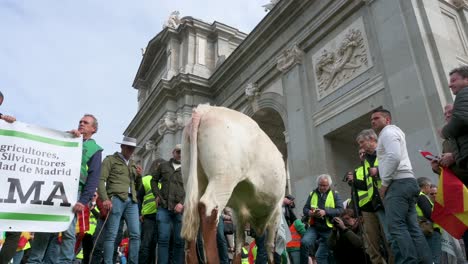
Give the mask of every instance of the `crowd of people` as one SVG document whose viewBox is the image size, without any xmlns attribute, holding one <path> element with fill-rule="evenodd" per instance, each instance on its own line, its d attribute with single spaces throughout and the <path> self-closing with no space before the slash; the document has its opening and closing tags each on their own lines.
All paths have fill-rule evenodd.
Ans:
<svg viewBox="0 0 468 264">
<path fill-rule="evenodd" d="M 363 130 L 356 137 L 360 165 L 352 169 L 343 177 L 350 187 L 350 199 L 343 201 L 340 195 L 333 188 L 332 176 L 325 174 L 316 177 L 316 188 L 311 191 L 302 210 L 303 218 L 297 218 L 294 212 L 294 196 L 288 194 L 283 200 L 283 215 L 292 237 L 283 252 L 275 250 L 275 263 L 352 263 L 428 263 L 449 263 L 449 259 L 441 250 L 441 242 L 444 231 L 442 227 L 433 222 L 431 215 L 437 190 L 428 177 L 415 176 L 411 164 L 404 132 L 392 122 L 391 112 L 384 109 L 376 109 L 370 116 L 370 129 Z M 67 230 L 59 233 L 48 233 L 6 232 L 0 254 L 0 263 L 69 263 L 181 263 L 185 263 L 184 254 L 185 243 L 180 235 L 184 205 L 185 193 L 181 171 L 181 145 L 175 145 L 170 161 L 159 159 L 153 162 L 146 175 L 132 157 L 137 145 L 136 138 L 126 137 L 119 143 L 120 150 L 102 159 L 102 149 L 92 137 L 98 130 L 97 117 L 87 113 L 80 119 L 78 128 L 68 132 L 83 139 L 83 151 L 77 203 L 73 207 L 75 217 Z M 445 106 L 446 125 L 440 130 L 440 136 L 444 139 L 442 156 L 431 160 L 430 165 L 435 174 L 440 174 L 442 168 L 448 168 L 466 185 L 468 179 L 468 66 L 462 66 L 450 72 L 450 88 L 456 97 L 454 104 Z M 236 227 L 227 207 L 219 217 L 217 241 L 220 263 L 231 263 L 234 244 L 231 237 Z M 254 242 L 243 245 L 241 255 L 241 263 L 266 263 L 267 256 L 263 242 L 266 236 L 250 230 L 249 234 Z M 89 228 L 82 230 L 76 222 L 84 221 L 76 215 L 88 215 Z M 197 242 L 197 254 L 202 264 L 204 252 L 201 235 Z M 16 121 L 14 117 L 0 114 L 0 119 L 12 123 Z M 463 237 L 465 248 L 468 244 L 468 231 Z M 0 106 L 4 98 L 0 92 Z"/>
</svg>

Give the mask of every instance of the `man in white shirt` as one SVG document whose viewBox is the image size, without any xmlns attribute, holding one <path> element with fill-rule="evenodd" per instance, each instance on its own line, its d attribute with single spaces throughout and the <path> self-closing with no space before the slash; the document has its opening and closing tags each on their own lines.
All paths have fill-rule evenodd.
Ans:
<svg viewBox="0 0 468 264">
<path fill-rule="evenodd" d="M 379 136 L 377 148 L 377 157 L 379 161 L 379 166 L 378 168 L 382 184 L 379 192 L 384 202 L 386 219 L 389 231 L 393 240 L 391 244 L 392 249 L 397 249 L 395 253 L 395 264 L 403 263 L 407 264 L 412 263 L 432 263 L 429 247 L 418 225 L 415 207 L 416 200 L 419 194 L 419 187 L 412 171 L 412 167 L 408 155 L 406 146 L 405 135 L 401 129 L 394 125 L 391 125 L 391 115 L 389 111 L 384 109 L 378 109 L 372 112 L 371 123 L 373 129 Z"/>
</svg>

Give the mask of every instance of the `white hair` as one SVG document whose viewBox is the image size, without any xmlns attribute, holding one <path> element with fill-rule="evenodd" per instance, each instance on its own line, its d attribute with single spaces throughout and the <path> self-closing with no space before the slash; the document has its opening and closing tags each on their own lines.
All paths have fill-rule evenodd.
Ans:
<svg viewBox="0 0 468 264">
<path fill-rule="evenodd" d="M 319 187 L 319 184 L 320 180 L 324 179 L 328 180 L 329 186 L 332 186 L 332 179 L 330 175 L 328 174 L 322 174 L 318 176 L 316 180 L 316 186 Z"/>
</svg>

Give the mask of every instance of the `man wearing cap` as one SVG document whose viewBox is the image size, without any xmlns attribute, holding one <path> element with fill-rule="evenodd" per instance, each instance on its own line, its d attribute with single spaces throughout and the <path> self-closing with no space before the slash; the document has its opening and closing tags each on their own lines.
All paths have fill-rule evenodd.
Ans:
<svg viewBox="0 0 468 264">
<path fill-rule="evenodd" d="M 137 198 L 137 193 L 135 187 L 136 178 L 141 175 L 141 168 L 135 164 L 131 157 L 134 151 L 137 146 L 135 138 L 128 137 L 124 137 L 122 142 L 117 142 L 121 147 L 121 152 L 116 152 L 112 155 L 107 156 L 102 163 L 102 167 L 98 193 L 102 200 L 104 209 L 109 210 L 108 219 L 106 225 L 106 231 L 104 243 L 104 264 L 113 264 L 114 245 L 121 217 L 124 217 L 128 229 L 130 241 L 129 250 L 128 263 L 138 263 L 138 258 L 140 243 L 140 237 L 139 216 Z"/>
<path fill-rule="evenodd" d="M 161 163 L 155 172 L 150 174 L 154 176 L 151 181 L 151 188 L 158 204 L 158 210 L 156 215 L 156 219 L 158 227 L 158 264 L 165 264 L 169 263 L 169 244 L 171 236 L 173 237 L 173 244 L 171 261 L 174 263 L 184 263 L 184 241 L 180 236 L 182 221 L 183 204 L 185 197 L 185 192 L 182 179 L 180 159 L 181 161 L 181 148 L 179 143 L 174 149 L 172 153 L 172 157 L 169 161 Z M 161 189 L 158 188 L 158 183 L 161 183 Z"/>
</svg>

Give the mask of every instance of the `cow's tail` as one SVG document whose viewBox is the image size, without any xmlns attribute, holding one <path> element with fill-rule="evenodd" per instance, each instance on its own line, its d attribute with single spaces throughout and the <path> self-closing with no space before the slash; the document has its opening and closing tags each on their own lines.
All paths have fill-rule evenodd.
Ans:
<svg viewBox="0 0 468 264">
<path fill-rule="evenodd" d="M 190 157 L 188 175 L 186 185 L 186 195 L 184 207 L 183 222 L 181 233 L 181 236 L 188 241 L 193 241 L 197 238 L 200 223 L 200 219 L 198 209 L 199 194 L 198 171 L 198 149 L 197 142 L 198 130 L 201 118 L 204 111 L 198 111 L 198 108 L 193 109 L 192 117 L 183 136 L 184 137 L 183 144 L 185 147 L 189 147 Z"/>
</svg>

